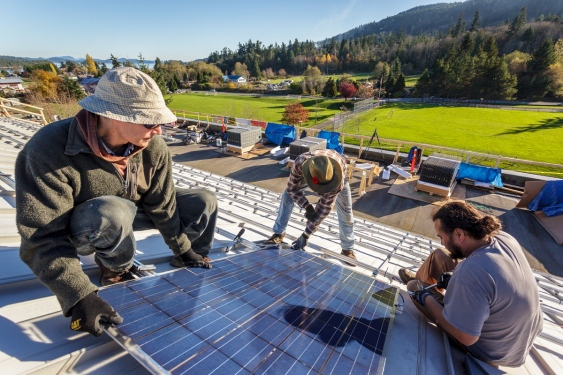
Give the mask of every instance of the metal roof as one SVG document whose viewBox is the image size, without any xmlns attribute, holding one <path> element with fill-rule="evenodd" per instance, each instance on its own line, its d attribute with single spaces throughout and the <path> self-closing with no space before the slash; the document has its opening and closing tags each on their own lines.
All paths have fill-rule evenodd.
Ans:
<svg viewBox="0 0 563 375">
<path fill-rule="evenodd" d="M 69 319 L 63 317 L 55 297 L 37 281 L 29 269 L 18 257 L 19 239 L 15 224 L 15 198 L 6 186 L 0 195 L 0 293 L 0 366 L 4 372 L 12 374 L 26 373 L 49 374 L 62 372 L 112 374 L 145 373 L 145 368 L 106 335 L 99 338 L 69 330 Z M 396 316 L 385 345 L 387 353 L 382 373 L 452 373 L 465 374 L 463 354 L 451 346 L 441 331 L 424 320 L 410 301 L 403 285 L 396 278 L 399 267 L 416 268 L 439 243 L 423 236 L 381 224 L 373 220 L 355 218 L 355 231 L 357 241 L 356 252 L 360 266 L 351 270 L 400 288 L 401 292 L 395 307 Z M 217 260 L 253 251 L 253 242 L 269 237 L 279 201 L 279 193 L 194 168 L 188 165 L 174 163 L 173 176 L 177 186 L 205 188 L 217 193 L 220 208 L 215 241 L 211 257 Z M 563 373 L 563 361 L 560 354 L 563 350 L 563 309 L 562 305 L 563 279 L 545 273 L 533 272 L 539 285 L 544 317 L 544 331 L 537 339 L 525 365 L 517 369 L 500 368 L 509 373 L 525 374 Z M 19 150 L 15 141 L 23 143 L 37 129 L 17 120 L 0 118 L 0 135 L 7 136 L 0 139 L 0 171 L 13 176 L 13 163 Z M 334 211 L 322 224 L 317 235 L 311 237 L 307 252 L 313 256 L 321 257 L 338 266 L 350 269 L 341 262 L 337 219 Z M 137 260 L 145 264 L 154 264 L 159 275 L 173 270 L 168 263 L 171 253 L 156 230 L 135 232 L 137 240 Z M 295 209 L 287 230 L 286 241 L 290 242 L 299 236 L 304 224 L 302 214 Z M 99 273 L 92 257 L 81 258 L 85 272 L 97 284 Z M 242 243 L 229 254 L 223 252 L 242 227 L 246 229 Z M 214 368 L 207 368 L 209 374 Z"/>
</svg>

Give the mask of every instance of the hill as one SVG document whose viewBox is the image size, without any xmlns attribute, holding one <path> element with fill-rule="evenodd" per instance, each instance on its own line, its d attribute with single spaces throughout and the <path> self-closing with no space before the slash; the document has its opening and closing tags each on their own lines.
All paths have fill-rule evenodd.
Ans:
<svg viewBox="0 0 563 375">
<path fill-rule="evenodd" d="M 518 14 L 521 8 L 527 7 L 528 19 L 538 20 L 549 15 L 563 15 L 563 0 L 469 0 L 461 3 L 441 3 L 416 7 L 383 20 L 362 25 L 332 37 L 337 40 L 352 39 L 367 35 L 385 33 L 397 33 L 404 32 L 409 35 L 445 33 L 455 24 L 461 14 L 466 25 L 471 25 L 475 12 L 479 12 L 480 18 L 479 22 L 481 28 L 503 25 L 506 21 L 511 22 L 514 16 Z M 323 42 L 327 42 L 333 38 L 328 38 Z"/>
</svg>

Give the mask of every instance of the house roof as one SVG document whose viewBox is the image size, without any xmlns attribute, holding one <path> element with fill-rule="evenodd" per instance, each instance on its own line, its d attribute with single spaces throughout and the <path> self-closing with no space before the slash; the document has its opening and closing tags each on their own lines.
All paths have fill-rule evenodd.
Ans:
<svg viewBox="0 0 563 375">
<path fill-rule="evenodd" d="M 22 79 L 18 77 L 17 78 L 13 78 L 11 77 L 9 78 L 0 78 L 0 84 L 16 84 L 23 83 Z"/>
<path fill-rule="evenodd" d="M 79 80 L 79 83 L 82 85 L 93 85 L 98 83 L 100 79 L 101 78 L 86 77 L 88 78 L 83 78 Z"/>
</svg>

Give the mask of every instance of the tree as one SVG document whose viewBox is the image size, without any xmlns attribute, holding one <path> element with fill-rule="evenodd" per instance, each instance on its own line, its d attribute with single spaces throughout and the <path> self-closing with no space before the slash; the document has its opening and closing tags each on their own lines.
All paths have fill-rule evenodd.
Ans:
<svg viewBox="0 0 563 375">
<path fill-rule="evenodd" d="M 139 61 L 136 68 L 141 71 L 147 74 L 148 74 L 149 70 L 147 65 L 145 64 L 145 60 L 141 52 L 138 56 L 138 61 Z"/>
<path fill-rule="evenodd" d="M 309 120 L 309 111 L 300 103 L 293 103 L 285 106 L 285 109 L 281 119 L 282 123 L 293 125 L 298 125 Z"/>
<path fill-rule="evenodd" d="M 58 88 L 59 96 L 66 96 L 70 99 L 77 101 L 85 97 L 85 94 L 83 90 L 77 80 L 71 79 L 66 75 L 62 80 L 58 82 Z"/>
<path fill-rule="evenodd" d="M 452 37 L 456 38 L 463 34 L 465 30 L 466 23 L 463 19 L 463 13 L 461 13 L 458 18 L 456 25 L 450 30 L 450 33 Z"/>
<path fill-rule="evenodd" d="M 72 73 L 76 68 L 77 66 L 75 62 L 70 60 L 66 60 L 66 65 L 65 63 L 66 70 L 68 73 Z"/>
<path fill-rule="evenodd" d="M 372 85 L 364 84 L 362 86 L 361 84 L 357 92 L 357 96 L 364 99 L 373 98 L 375 94 L 375 91 Z"/>
<path fill-rule="evenodd" d="M 346 101 L 349 98 L 354 97 L 357 91 L 356 87 L 351 83 L 346 81 L 340 83 L 339 87 L 339 91 L 342 97 L 344 97 Z"/>
<path fill-rule="evenodd" d="M 513 21 L 510 25 L 508 31 L 508 36 L 511 37 L 515 36 L 526 23 L 527 19 L 527 7 L 523 7 L 520 11 L 519 15 L 515 17 Z"/>
<path fill-rule="evenodd" d="M 319 68 L 315 66 L 308 65 L 306 70 L 303 73 L 303 81 L 301 82 L 303 93 L 309 93 L 313 95 L 319 92 L 322 92 L 323 86 L 323 81 L 322 74 Z"/>
<path fill-rule="evenodd" d="M 547 39 L 533 55 L 527 64 L 527 72 L 520 78 L 518 86 L 520 97 L 527 98 L 540 99 L 546 96 L 552 96 L 558 89 L 554 85 L 554 75 L 548 74 L 550 67 L 556 63 L 557 59 L 554 45 L 551 39 Z"/>
<path fill-rule="evenodd" d="M 95 76 L 97 73 L 97 72 L 96 64 L 92 57 L 88 54 L 86 54 L 86 65 L 88 73 Z"/>
<path fill-rule="evenodd" d="M 249 75 L 248 69 L 246 64 L 238 62 L 236 62 L 233 70 L 231 73 L 231 75 L 237 75 L 245 77 L 248 77 Z"/>
<path fill-rule="evenodd" d="M 98 78 L 104 75 L 108 70 L 108 69 L 105 63 L 102 63 L 100 69 L 98 70 L 98 74 L 97 76 Z"/>
<path fill-rule="evenodd" d="M 510 73 L 507 64 L 503 58 L 498 55 L 498 48 L 495 39 L 491 36 L 485 40 L 484 44 L 475 59 L 475 76 L 472 85 L 476 93 L 477 97 L 496 100 L 505 99 L 510 99 L 516 92 L 516 85 L 517 81 L 516 76 Z"/>
<path fill-rule="evenodd" d="M 57 97 L 58 89 L 59 84 L 62 79 L 52 72 L 39 69 L 33 71 L 32 76 L 32 80 L 35 82 L 36 86 L 33 91 L 40 95 L 44 99 L 54 99 Z"/>
<path fill-rule="evenodd" d="M 478 10 L 477 10 L 474 15 L 474 17 L 471 25 L 469 30 L 470 32 L 474 32 L 478 30 L 480 23 L 480 15 Z"/>
<path fill-rule="evenodd" d="M 322 94 L 325 97 L 332 98 L 338 95 L 338 90 L 336 84 L 336 83 L 332 77 L 330 77 L 327 81 L 323 89 Z"/>
<path fill-rule="evenodd" d="M 121 65 L 121 64 L 116 57 L 112 54 L 110 54 L 110 58 L 112 63 L 112 69 L 115 68 L 120 67 Z"/>
</svg>

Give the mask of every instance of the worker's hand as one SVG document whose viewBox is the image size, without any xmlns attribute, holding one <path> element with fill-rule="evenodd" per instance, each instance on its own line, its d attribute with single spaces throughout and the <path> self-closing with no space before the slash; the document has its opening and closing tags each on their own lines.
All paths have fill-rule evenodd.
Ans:
<svg viewBox="0 0 563 375">
<path fill-rule="evenodd" d="M 96 292 L 92 292 L 75 304 L 72 310 L 72 315 L 70 327 L 73 330 L 87 332 L 95 336 L 99 336 L 104 332 L 99 322 L 115 324 L 120 324 L 123 322 L 123 318 L 108 304 L 98 296 Z"/>
<path fill-rule="evenodd" d="M 414 300 L 418 302 L 420 305 L 425 306 L 425 302 L 424 302 L 426 297 L 432 294 L 429 289 L 419 289 L 421 290 L 416 290 L 411 296 Z"/>
<path fill-rule="evenodd" d="M 309 237 L 304 231 L 301 236 L 295 241 L 292 244 L 292 249 L 295 250 L 303 250 L 304 252 L 304 247 L 307 245 Z"/>
<path fill-rule="evenodd" d="M 305 215 L 306 219 L 313 222 L 317 220 L 317 215 L 315 209 L 315 207 L 311 204 L 310 204 L 306 206 L 306 211 L 304 217 Z"/>
<path fill-rule="evenodd" d="M 186 267 L 199 267 L 209 269 L 213 267 L 207 262 L 205 262 L 202 256 L 194 252 L 193 249 L 189 249 L 189 250 L 183 253 L 180 257 L 182 261 Z"/>
<path fill-rule="evenodd" d="M 436 287 L 442 289 L 447 289 L 450 279 L 452 276 L 453 272 L 445 272 L 439 276 Z"/>
</svg>

